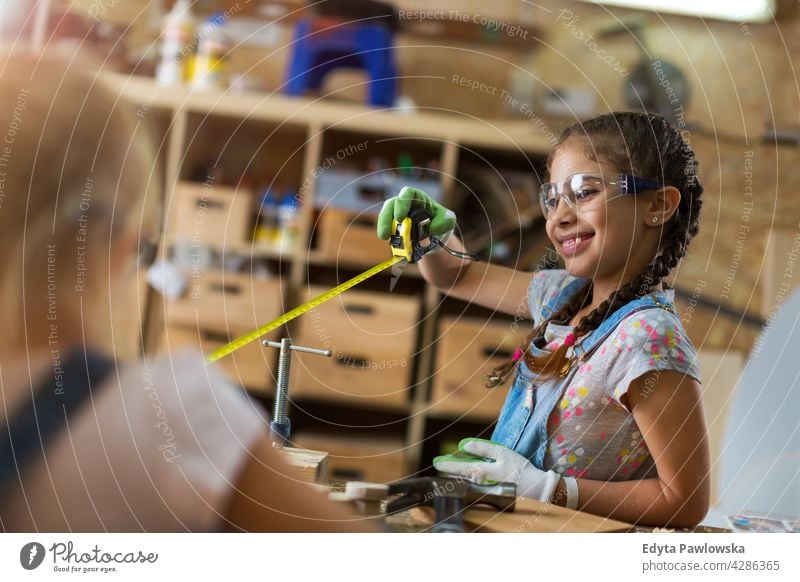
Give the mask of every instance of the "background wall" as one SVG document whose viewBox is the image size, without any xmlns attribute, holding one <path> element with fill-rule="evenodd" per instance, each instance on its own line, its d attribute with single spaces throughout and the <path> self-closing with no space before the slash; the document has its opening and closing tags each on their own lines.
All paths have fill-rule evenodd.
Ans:
<svg viewBox="0 0 800 582">
<path fill-rule="evenodd" d="M 789 253 L 800 219 L 800 200 L 795 192 L 800 183 L 800 148 L 763 139 L 771 127 L 797 132 L 800 107 L 796 65 L 800 65 L 800 16 L 792 3 L 770 24 L 749 24 L 650 14 L 642 38 L 652 58 L 672 60 L 684 73 L 689 81 L 690 99 L 684 104 L 687 135 L 700 158 L 705 200 L 700 233 L 676 275 L 676 285 L 704 301 L 723 306 L 723 312 L 713 308 L 693 311 L 685 321 L 697 346 L 749 349 L 760 327 L 735 315 L 736 311 L 757 318 L 766 317 L 782 299 L 778 287 L 786 275 L 796 280 Z M 524 118 L 521 112 L 505 105 L 501 90 L 506 90 L 536 111 L 539 97 L 548 89 L 586 89 L 595 96 L 595 113 L 626 107 L 621 91 L 628 79 L 619 69 L 632 70 L 641 54 L 636 39 L 628 30 L 603 39 L 596 34 L 601 30 L 629 23 L 635 12 L 567 1 L 542 0 L 536 3 L 511 0 L 457 2 L 458 13 L 526 27 L 532 32 L 512 47 L 450 40 L 445 37 L 400 34 L 397 40 L 402 92 L 412 97 L 420 107 L 457 110 L 483 118 Z M 241 47 L 232 53 L 231 66 L 262 82 L 271 91 L 282 84 L 291 29 L 284 26 L 275 36 L 273 49 Z M 143 9 L 144 2 L 104 2 L 104 18 L 128 27 L 126 43 L 142 53 L 152 42 L 158 15 Z M 445 0 L 396 0 L 402 19 L 421 19 L 413 11 L 452 13 L 455 3 Z M 359 74 L 340 73 L 325 88 L 337 98 L 362 100 L 364 91 Z M 767 241 L 769 233 L 779 228 L 787 233 L 771 254 L 778 265 L 768 266 Z M 538 126 L 554 132 L 572 119 L 542 117 Z M 453 82 L 454 75 L 487 84 L 486 90 L 472 90 Z M 88 14 L 97 0 L 71 1 L 72 12 Z M 602 56 L 619 64 L 610 67 L 597 52 L 603 50 Z"/>
</svg>

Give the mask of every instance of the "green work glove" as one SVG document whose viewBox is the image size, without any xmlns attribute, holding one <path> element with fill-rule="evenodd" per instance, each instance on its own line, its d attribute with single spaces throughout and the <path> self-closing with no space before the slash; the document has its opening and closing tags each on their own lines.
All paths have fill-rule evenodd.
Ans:
<svg viewBox="0 0 800 582">
<path fill-rule="evenodd" d="M 545 502 L 550 502 L 561 475 L 551 471 L 543 471 L 534 466 L 529 460 L 513 450 L 497 443 L 483 439 L 465 438 L 459 444 L 460 454 L 438 457 L 434 461 L 434 467 L 441 472 L 466 478 L 476 483 L 489 484 L 501 482 L 512 482 L 516 484 L 518 495 L 532 498 Z"/>
<path fill-rule="evenodd" d="M 377 225 L 377 234 L 380 239 L 387 240 L 391 237 L 391 228 L 393 219 L 399 222 L 406 218 L 412 206 L 425 208 L 431 215 L 430 234 L 437 237 L 444 242 L 454 230 L 456 225 L 456 217 L 454 212 L 441 205 L 423 191 L 412 187 L 404 187 L 397 196 L 386 200 L 379 214 Z"/>
<path fill-rule="evenodd" d="M 433 461 L 434 466 L 437 466 L 441 463 L 448 463 L 453 462 L 458 463 L 481 462 L 494 462 L 494 459 L 491 459 L 475 455 L 462 449 L 457 449 L 456 451 L 450 454 L 441 455 L 434 458 Z"/>
</svg>

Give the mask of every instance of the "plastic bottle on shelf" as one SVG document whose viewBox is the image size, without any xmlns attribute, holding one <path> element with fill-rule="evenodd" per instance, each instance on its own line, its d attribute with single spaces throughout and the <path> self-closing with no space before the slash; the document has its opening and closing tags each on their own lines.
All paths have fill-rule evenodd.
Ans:
<svg viewBox="0 0 800 582">
<path fill-rule="evenodd" d="M 294 246 L 297 239 L 298 229 L 298 213 L 300 205 L 300 201 L 295 192 L 290 190 L 284 194 L 278 207 L 278 246 L 282 249 L 288 249 Z"/>
<path fill-rule="evenodd" d="M 198 34 L 198 42 L 197 51 L 192 61 L 191 86 L 197 89 L 224 89 L 227 85 L 226 65 L 225 60 L 229 45 L 228 38 L 224 31 L 225 19 L 223 13 L 217 13 L 205 21 Z"/>
<path fill-rule="evenodd" d="M 278 221 L 278 215 L 279 201 L 273 189 L 268 187 L 262 195 L 254 238 L 257 244 L 267 246 L 272 246 L 276 244 Z"/>
<path fill-rule="evenodd" d="M 189 0 L 177 0 L 172 9 L 164 18 L 162 30 L 161 49 L 161 56 L 156 72 L 156 80 L 159 85 L 166 86 L 177 86 L 182 84 L 186 78 L 186 66 L 191 48 L 191 42 L 193 38 L 195 22 L 191 12 L 191 5 Z"/>
<path fill-rule="evenodd" d="M 397 157 L 397 167 L 399 172 L 402 177 L 407 177 L 411 176 L 414 164 L 412 155 L 408 152 L 400 152 Z"/>
</svg>

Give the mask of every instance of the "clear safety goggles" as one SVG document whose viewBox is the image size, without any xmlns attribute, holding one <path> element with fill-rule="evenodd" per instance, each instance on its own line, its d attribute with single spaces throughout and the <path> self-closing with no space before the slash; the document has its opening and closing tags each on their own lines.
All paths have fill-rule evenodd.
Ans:
<svg viewBox="0 0 800 582">
<path fill-rule="evenodd" d="M 563 182 L 559 183 L 553 182 L 542 184 L 540 188 L 540 202 L 543 214 L 546 219 L 557 209 L 559 199 L 563 199 L 568 207 L 578 212 L 592 209 L 615 198 L 648 190 L 662 189 L 663 185 L 654 181 L 626 174 L 619 174 L 616 179 L 607 179 L 595 174 L 587 173 L 578 173 L 570 176 Z"/>
</svg>

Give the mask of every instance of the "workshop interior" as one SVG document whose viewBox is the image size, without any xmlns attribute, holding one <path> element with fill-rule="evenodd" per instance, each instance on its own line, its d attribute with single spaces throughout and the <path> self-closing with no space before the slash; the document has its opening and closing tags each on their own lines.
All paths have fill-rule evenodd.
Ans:
<svg viewBox="0 0 800 582">
<path fill-rule="evenodd" d="M 800 61 L 800 7 L 795 1 L 755 0 L 725 2 L 562 0 L 521 1 L 433 0 L 10 0 L 0 3 L 0 41 L 7 56 L 27 52 L 90 63 L 93 78 L 129 113 L 130 126 L 151 145 L 146 211 L 129 204 L 120 219 L 135 223 L 140 263 L 128 284 L 109 295 L 110 311 L 96 313 L 113 328 L 113 360 L 120 369 L 173 358 L 189 349 L 204 356 L 203 366 L 263 414 L 263 434 L 297 486 L 309 484 L 326 504 L 372 519 L 382 531 L 437 532 L 492 531 L 587 532 L 673 530 L 703 532 L 800 532 L 800 262 L 800 105 L 796 71 Z M 554 438 L 554 419 L 590 413 L 570 400 L 587 390 L 571 383 L 549 419 L 530 411 L 548 400 L 529 381 L 527 400 L 510 409 L 534 321 L 535 273 L 577 273 L 582 256 L 611 260 L 590 233 L 564 246 L 553 235 L 585 205 L 574 177 L 591 182 L 575 164 L 564 184 L 562 131 L 613 112 L 632 112 L 631 119 L 664 122 L 695 155 L 703 206 L 690 240 L 662 278 L 675 331 L 648 327 L 650 334 L 681 337 L 680 366 L 698 393 L 705 425 L 702 512 L 662 523 L 592 506 L 582 480 L 591 478 L 598 431 L 562 449 L 551 442 L 535 473 L 554 477 L 525 490 L 527 467 L 492 480 L 492 467 L 517 462 L 510 417 L 523 409 Z M 639 196 L 640 191 L 679 192 L 670 181 L 636 175 L 635 165 L 601 188 Z M 2 167 L 20 162 L 9 138 L 32 123 L 22 107 L 10 111 Z M 618 480 L 658 478 L 660 461 L 641 456 Z M 614 199 L 593 225 L 613 243 Z M 562 486 L 567 500 L 531 521 L 544 504 L 540 486 L 555 496 Z M 75 262 L 75 286 L 92 283 L 94 264 Z M 644 243 L 627 245 L 615 264 L 634 264 Z M 76 139 L 68 146 L 91 159 L 97 152 Z M 650 431 L 639 428 L 629 447 L 643 447 Z M 77 215 L 96 195 L 88 182 Z M 685 426 L 676 422 L 660 430 L 679 434 Z M 585 148 L 593 169 L 604 160 Z M 0 203 L 18 195 L 3 188 Z M 614 315 L 600 309 L 607 327 Z"/>
</svg>

